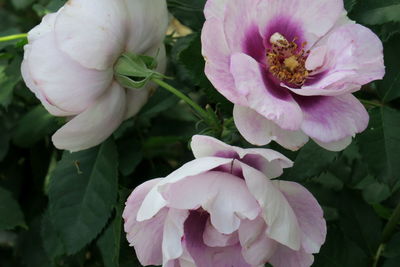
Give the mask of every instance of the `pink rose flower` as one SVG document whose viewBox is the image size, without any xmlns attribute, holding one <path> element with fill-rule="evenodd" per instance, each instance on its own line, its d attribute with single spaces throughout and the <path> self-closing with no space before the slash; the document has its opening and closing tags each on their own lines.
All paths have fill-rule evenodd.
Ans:
<svg viewBox="0 0 400 267">
<path fill-rule="evenodd" d="M 366 128 L 369 120 L 367 112 L 363 106 L 351 93 L 360 90 L 361 86 L 384 76 L 383 51 L 382 44 L 376 35 L 367 28 L 355 23 L 347 18 L 342 0 L 208 0 L 205 9 L 206 20 L 202 32 L 203 55 L 206 61 L 205 73 L 218 91 L 234 104 L 234 118 L 236 126 L 245 139 L 254 145 L 264 145 L 273 140 L 288 149 L 296 150 L 306 143 L 310 137 L 321 146 L 329 150 L 338 151 L 349 145 L 353 136 Z"/>
<path fill-rule="evenodd" d="M 134 247 L 138 258 L 142 265 L 184 266 L 208 267 L 215 266 L 243 267 L 248 266 L 263 266 L 267 261 L 276 267 L 301 267 L 310 266 L 313 261 L 313 253 L 318 253 L 326 235 L 326 225 L 321 208 L 315 198 L 302 186 L 294 182 L 270 180 L 281 175 L 283 168 L 292 167 L 292 162 L 281 154 L 269 149 L 244 149 L 227 145 L 213 138 L 199 135 L 193 137 L 191 146 L 196 159 L 186 164 L 166 177 L 148 181 L 137 187 L 128 198 L 123 215 L 125 222 L 124 227 L 130 245 Z"/>
<path fill-rule="evenodd" d="M 165 49 L 163 43 L 168 20 L 166 0 L 70 0 L 56 13 L 46 15 L 40 24 L 31 30 L 28 35 L 29 44 L 25 46 L 24 59 L 21 68 L 23 77 L 26 84 L 50 113 L 56 116 L 67 116 L 69 121 L 53 135 L 52 139 L 56 148 L 77 151 L 97 145 L 109 137 L 122 121 L 136 114 L 146 102 L 149 94 L 149 85 L 139 90 L 127 90 L 119 85 L 114 78 L 113 66 L 124 51 L 154 56 L 158 53 L 159 66 L 157 71 L 162 71 L 165 67 Z"/>
</svg>

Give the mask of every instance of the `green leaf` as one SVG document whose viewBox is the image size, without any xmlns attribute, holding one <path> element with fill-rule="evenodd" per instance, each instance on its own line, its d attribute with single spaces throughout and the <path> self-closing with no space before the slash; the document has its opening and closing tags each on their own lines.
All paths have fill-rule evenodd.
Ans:
<svg viewBox="0 0 400 267">
<path fill-rule="evenodd" d="M 357 2 L 357 0 L 344 0 L 345 10 L 346 8 L 347 12 L 351 12 L 353 8 Z"/>
<path fill-rule="evenodd" d="M 65 245 L 67 254 L 73 254 L 81 249 L 98 235 L 107 222 L 117 198 L 118 157 L 115 145 L 112 140 L 108 140 L 101 145 L 91 149 L 74 153 L 65 152 L 62 159 L 58 164 L 54 171 L 50 182 L 49 193 L 49 200 L 50 216 L 55 228 L 59 233 Z"/>
<path fill-rule="evenodd" d="M 367 164 L 370 172 L 377 177 L 378 181 L 385 183 L 392 187 L 397 180 L 400 172 L 400 159 L 399 155 L 400 147 L 400 111 L 388 107 L 374 108 L 370 112 L 370 124 L 367 130 L 359 136 L 358 141 L 362 157 Z"/>
<path fill-rule="evenodd" d="M 54 131 L 57 127 L 57 119 L 50 114 L 45 109 L 42 105 L 38 105 L 33 109 L 22 117 L 19 121 L 13 133 L 13 142 L 19 146 L 24 147 L 29 147 L 31 146 L 46 136 Z"/>
<path fill-rule="evenodd" d="M 43 247 L 46 253 L 49 258 L 50 259 L 54 261 L 57 257 L 63 255 L 65 252 L 65 246 L 62 239 L 61 238 L 60 234 L 54 226 L 49 214 L 49 211 L 46 211 L 43 216 L 42 220 L 41 231 L 41 235 L 43 243 Z"/>
<path fill-rule="evenodd" d="M 399 257 L 387 259 L 383 265 L 382 267 L 398 267 L 399 265 L 400 260 L 400 256 L 397 256 Z"/>
<path fill-rule="evenodd" d="M 359 246 L 347 238 L 338 228 L 330 227 L 328 231 L 327 239 L 325 243 L 322 247 L 320 253 L 315 255 L 315 261 L 312 267 L 355 267 L 368 266 L 369 259 L 368 257 Z"/>
<path fill-rule="evenodd" d="M 335 158 L 338 154 L 335 152 L 327 151 L 312 141 L 310 141 L 299 151 L 294 162 L 294 166 L 285 172 L 284 177 L 293 181 L 303 181 L 308 178 L 319 176 Z"/>
<path fill-rule="evenodd" d="M 100 237 L 97 242 L 97 246 L 98 246 L 102 255 L 103 260 L 105 267 L 118 267 L 119 265 L 120 246 L 121 240 L 122 213 L 125 205 L 124 204 L 126 200 L 127 196 L 125 196 L 125 192 L 121 190 L 120 195 L 119 204 L 115 207 L 115 216 L 108 227 L 106 228 L 104 232 Z"/>
<path fill-rule="evenodd" d="M 400 257 L 400 231 L 393 236 L 387 244 L 385 248 L 383 256 L 391 258 L 397 257 Z"/>
<path fill-rule="evenodd" d="M 133 138 L 127 138 L 129 139 L 125 139 L 118 142 L 118 149 L 120 157 L 119 162 L 119 169 L 124 176 L 127 176 L 133 173 L 138 164 L 142 161 L 143 157 L 142 149 L 140 144 L 138 141 L 131 139 Z"/>
<path fill-rule="evenodd" d="M 12 100 L 14 86 L 15 87 L 21 79 L 20 71 L 21 57 L 17 56 L 11 62 L 7 68 L 0 66 L 0 104 L 4 107 L 8 107 Z"/>
<path fill-rule="evenodd" d="M 364 0 L 360 1 L 360 5 L 362 4 L 361 8 L 354 14 L 354 18 L 359 22 L 370 25 L 382 24 L 390 22 L 400 22 L 400 0 Z"/>
<path fill-rule="evenodd" d="M 366 202 L 370 204 L 377 204 L 385 200 L 390 197 L 391 194 L 389 186 L 385 184 L 377 182 L 374 182 L 366 187 L 363 191 L 363 196 Z"/>
<path fill-rule="evenodd" d="M 26 227 L 23 214 L 17 201 L 13 198 L 11 193 L 3 188 L 0 187 L 0 230 L 9 230 L 14 228 L 17 226 L 21 226 Z"/>
<path fill-rule="evenodd" d="M 11 1 L 13 5 L 16 9 L 22 9 L 26 8 L 32 4 L 32 3 L 36 1 L 34 0 L 13 0 Z"/>
<path fill-rule="evenodd" d="M 386 103 L 396 99 L 400 97 L 400 55 L 399 51 L 400 43 L 400 35 L 393 38 L 388 42 L 384 44 L 384 49 L 386 72 L 385 76 L 383 80 L 378 82 L 378 93 L 381 97 L 384 102 Z"/>
<path fill-rule="evenodd" d="M 8 130 L 3 124 L 4 123 L 0 122 L 0 162 L 4 159 L 8 152 L 9 148 L 10 134 Z"/>
<path fill-rule="evenodd" d="M 355 191 L 345 191 L 338 197 L 339 205 L 339 220 L 341 228 L 345 235 L 354 242 L 369 255 L 374 255 L 381 239 L 382 225 L 381 221 L 375 213 L 372 207 L 363 202 L 362 200 Z"/>
</svg>

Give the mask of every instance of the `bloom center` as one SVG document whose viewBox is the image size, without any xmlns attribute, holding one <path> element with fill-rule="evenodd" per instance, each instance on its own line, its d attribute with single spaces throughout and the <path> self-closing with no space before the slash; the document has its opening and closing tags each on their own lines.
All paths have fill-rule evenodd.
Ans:
<svg viewBox="0 0 400 267">
<path fill-rule="evenodd" d="M 275 33 L 270 37 L 271 48 L 267 50 L 267 60 L 271 74 L 277 78 L 281 81 L 298 86 L 302 86 L 305 82 L 309 75 L 309 71 L 305 67 L 305 63 L 310 51 L 305 51 L 304 48 L 307 42 L 305 42 L 299 47 L 296 43 L 297 38 L 295 37 L 290 43 L 281 33 Z"/>
</svg>

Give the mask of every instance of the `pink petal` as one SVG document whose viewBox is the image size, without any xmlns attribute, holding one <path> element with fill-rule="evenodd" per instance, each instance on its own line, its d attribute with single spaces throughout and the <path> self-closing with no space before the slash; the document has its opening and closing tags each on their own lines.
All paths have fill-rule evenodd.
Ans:
<svg viewBox="0 0 400 267">
<path fill-rule="evenodd" d="M 259 208 L 254 199 L 247 191 L 245 187 L 244 181 L 227 173 L 217 172 L 211 171 L 197 176 L 186 178 L 186 179 L 162 189 L 164 191 L 163 195 L 168 202 L 168 206 L 183 209 L 196 209 L 201 206 L 211 214 L 211 222 L 218 231 L 225 234 L 230 234 L 238 228 L 240 221 L 239 217 L 254 218 L 259 213 Z M 196 192 L 192 192 L 191 188 L 196 188 Z"/>
<path fill-rule="evenodd" d="M 277 242 L 267 237 L 266 233 L 266 225 L 264 221 L 261 217 L 257 217 L 254 221 L 247 220 L 243 220 L 240 226 L 239 231 L 239 236 L 240 242 L 242 246 L 242 253 L 245 260 L 250 264 L 254 266 L 264 265 L 271 257 L 274 253 L 278 244 Z"/>
<path fill-rule="evenodd" d="M 228 2 L 228 0 L 208 0 L 204 8 L 204 13 L 207 20 L 213 18 L 213 17 L 221 20 L 223 19 L 226 7 L 226 5 Z"/>
<path fill-rule="evenodd" d="M 336 152 L 344 150 L 346 147 L 350 145 L 352 141 L 352 137 L 350 136 L 348 137 L 346 137 L 338 141 L 331 142 L 327 143 L 321 142 L 317 140 L 314 140 L 318 145 L 328 150 L 332 151 L 336 151 Z"/>
<path fill-rule="evenodd" d="M 212 137 L 199 135 L 192 136 L 191 146 L 193 153 L 196 158 L 211 156 L 214 156 L 226 158 L 238 158 L 243 162 L 263 172 L 268 178 L 275 178 L 281 175 L 283 171 L 282 168 L 287 168 L 293 165 L 292 161 L 276 151 L 268 149 L 241 149 L 243 148 L 228 145 Z"/>
<path fill-rule="evenodd" d="M 203 233 L 206 222 L 208 219 L 208 214 L 195 211 L 193 211 L 185 222 L 185 242 L 187 250 L 195 262 L 196 266 L 200 267 L 221 266 L 250 267 L 250 266 L 243 258 L 241 252 L 241 246 L 238 244 L 232 246 L 222 247 L 208 247 L 203 242 Z"/>
<path fill-rule="evenodd" d="M 323 72 L 322 77 L 316 82 L 312 82 L 308 85 L 303 86 L 301 89 L 291 89 L 294 93 L 305 96 L 318 95 L 340 95 L 346 93 L 350 93 L 359 90 L 361 86 L 375 80 L 382 79 L 385 73 L 385 69 L 383 61 L 383 47 L 381 41 L 372 31 L 365 27 L 357 24 L 348 23 L 333 30 L 326 38 L 325 44 L 312 50 L 310 56 L 307 60 L 307 65 L 314 61 L 315 54 L 314 50 L 326 50 L 325 55 L 320 55 L 319 60 L 324 60 L 324 64 L 319 72 Z"/>
<path fill-rule="evenodd" d="M 308 190 L 299 184 L 292 182 L 275 180 L 272 183 L 283 192 L 284 195 L 291 206 L 297 218 L 302 234 L 302 247 L 306 253 L 318 253 L 322 245 L 325 241 L 326 235 L 326 223 L 323 217 L 323 212 L 321 207 L 317 201 Z"/>
<path fill-rule="evenodd" d="M 56 48 L 56 42 L 52 33 L 48 33 L 32 43 L 30 52 L 26 60 L 30 71 L 31 77 L 36 86 L 49 102 L 60 109 L 75 113 L 81 112 L 91 105 L 111 84 L 113 73 L 112 69 L 101 71 L 87 69 L 78 64 Z"/>
<path fill-rule="evenodd" d="M 232 159 L 219 158 L 211 157 L 206 157 L 191 161 L 185 164 L 181 167 L 163 179 L 159 185 L 177 182 L 190 176 L 194 176 L 210 170 L 225 164 L 232 162 Z M 149 193 L 144 200 L 142 205 L 138 213 L 138 221 L 141 221 L 149 219 L 156 214 L 159 210 L 163 208 L 167 203 L 164 199 L 159 192 L 159 188 L 155 186 Z"/>
<path fill-rule="evenodd" d="M 282 129 L 273 122 L 268 120 L 255 111 L 249 108 L 237 105 L 235 105 L 234 108 L 233 113 L 235 124 L 241 134 L 246 140 L 252 144 L 262 146 L 274 141 L 275 141 L 284 147 L 291 150 L 296 150 L 308 142 L 308 137 L 301 131 L 287 131 Z"/>
<path fill-rule="evenodd" d="M 298 102 L 301 106 L 304 113 L 304 120 L 302 126 L 303 132 L 318 142 L 327 143 L 336 142 L 365 130 L 368 124 L 369 116 L 363 105 L 351 94 L 346 94 L 346 95 L 327 97 L 304 97 L 298 98 Z"/>
<path fill-rule="evenodd" d="M 289 0 L 269 1 L 260 1 L 256 8 L 257 12 L 256 16 L 261 33 L 266 39 L 268 42 L 272 31 L 269 35 L 270 26 L 274 21 L 281 20 L 281 25 L 279 26 L 282 30 L 281 34 L 285 34 L 285 31 L 290 31 L 293 29 L 285 29 L 285 27 L 289 27 L 294 24 L 298 27 L 303 36 L 296 36 L 300 38 L 303 37 L 306 42 L 307 40 L 307 47 L 312 47 L 315 42 L 329 31 L 341 17 L 342 13 L 345 12 L 343 5 L 343 1 L 337 0 L 322 0 L 318 1 L 312 0 L 305 0 L 297 1 Z"/>
<path fill-rule="evenodd" d="M 301 249 L 301 230 L 294 211 L 285 197 L 279 189 L 280 188 L 275 187 L 271 180 L 270 180 L 257 170 L 245 164 L 241 164 L 242 166 L 243 174 L 247 185 L 251 193 L 257 200 L 262 209 L 261 215 L 268 226 L 266 233 L 272 239 L 295 250 Z"/>
<path fill-rule="evenodd" d="M 144 198 L 151 188 L 155 186 L 161 179 L 153 179 L 138 186 L 131 194 L 126 202 L 124 211 L 122 216 L 124 220 L 124 229 L 127 234 L 127 239 L 131 246 L 134 246 L 138 259 L 142 265 L 162 265 L 162 248 L 161 244 L 163 235 L 164 222 L 167 215 L 167 209 L 164 209 L 151 219 L 143 222 L 136 221 L 136 216 L 139 208 Z"/>
<path fill-rule="evenodd" d="M 271 257 L 270 262 L 274 267 L 309 267 L 313 264 L 314 259 L 313 255 L 305 252 L 303 250 L 297 251 L 291 249 L 282 245 L 281 245 L 279 246 L 278 246 L 273 256 Z"/>
<path fill-rule="evenodd" d="M 84 66 L 88 68 L 103 70 L 111 68 L 116 59 L 121 55 L 125 48 L 125 40 L 127 31 L 128 17 L 125 4 L 121 1 L 97 0 L 98 1 L 82 0 L 70 0 L 58 14 L 55 25 L 55 33 L 57 42 L 59 49 Z"/>
<path fill-rule="evenodd" d="M 201 207 L 210 213 L 211 224 L 221 233 L 226 234 L 230 234 L 238 229 L 240 222 L 240 218 L 246 218 L 253 219 L 258 215 L 260 208 L 256 201 L 247 189 L 244 180 L 227 173 L 215 171 L 208 171 L 208 172 L 185 178 L 178 182 L 161 187 L 160 191 L 167 202 L 169 207 L 180 209 L 186 209 L 195 210 Z"/>
<path fill-rule="evenodd" d="M 89 148 L 98 145 L 106 139 L 117 129 L 121 122 L 122 122 L 125 110 L 125 90 L 120 87 L 117 83 L 113 83 L 109 89 L 91 106 L 83 112 L 75 117 L 61 128 L 53 135 L 52 140 L 55 146 L 59 149 L 65 149 L 73 152 Z"/>
<path fill-rule="evenodd" d="M 299 106 L 289 93 L 287 93 L 279 88 L 277 88 L 271 83 L 266 83 L 265 80 L 262 67 L 251 57 L 245 54 L 234 54 L 231 58 L 231 64 L 230 69 L 235 81 L 236 88 L 247 97 L 248 107 L 256 111 L 266 119 L 272 121 L 285 130 L 298 130 L 301 124 L 303 115 Z"/>
<path fill-rule="evenodd" d="M 122 0 L 126 3 L 123 5 L 126 9 L 128 18 L 126 24 L 128 28 L 126 51 L 143 54 L 150 48 L 155 46 L 159 47 L 163 40 L 164 39 L 168 24 L 168 12 L 166 0 Z"/>
<path fill-rule="evenodd" d="M 189 216 L 189 212 L 186 210 L 169 209 L 167 216 L 164 223 L 163 238 L 162 243 L 163 261 L 163 265 L 170 261 L 179 258 L 183 253 L 183 249 L 181 241 L 183 237 L 184 233 L 184 223 L 188 216 Z"/>
<path fill-rule="evenodd" d="M 237 244 L 239 240 L 237 232 L 233 232 L 233 233 L 228 235 L 226 234 L 220 233 L 212 224 L 210 220 L 207 220 L 204 232 L 203 233 L 203 238 L 204 244 L 205 244 L 210 247 L 224 247 L 233 245 Z"/>
</svg>

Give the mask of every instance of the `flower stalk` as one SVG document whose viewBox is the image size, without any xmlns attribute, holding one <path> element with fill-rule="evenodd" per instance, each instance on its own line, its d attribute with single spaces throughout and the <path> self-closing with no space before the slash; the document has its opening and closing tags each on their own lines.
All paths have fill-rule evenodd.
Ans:
<svg viewBox="0 0 400 267">
<path fill-rule="evenodd" d="M 16 34 L 0 37 L 0 42 L 5 42 L 15 40 L 27 38 L 27 33 L 23 33 L 19 34 Z"/>
</svg>

